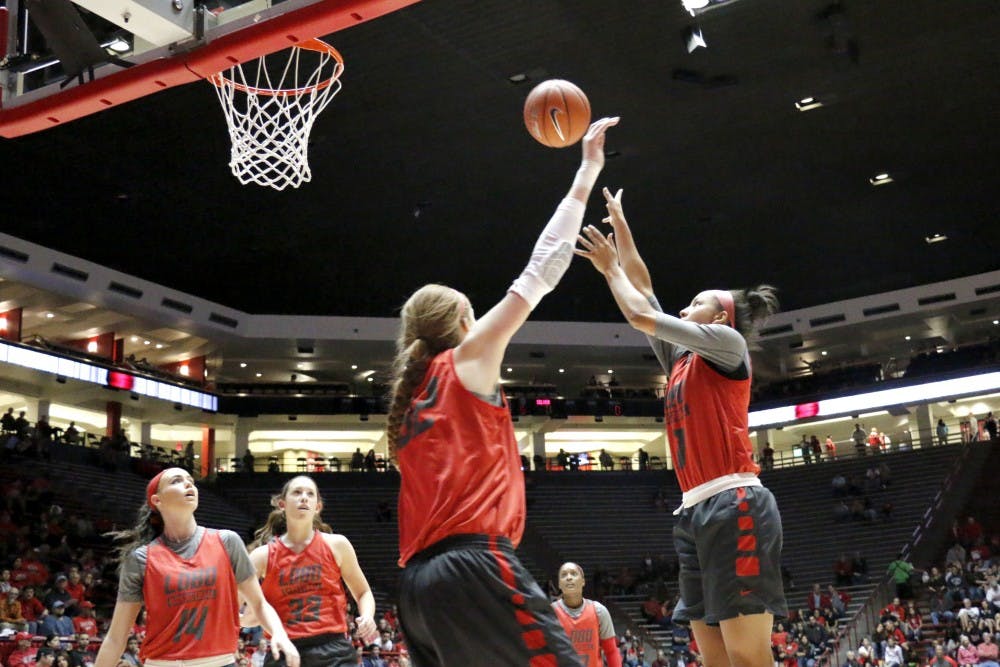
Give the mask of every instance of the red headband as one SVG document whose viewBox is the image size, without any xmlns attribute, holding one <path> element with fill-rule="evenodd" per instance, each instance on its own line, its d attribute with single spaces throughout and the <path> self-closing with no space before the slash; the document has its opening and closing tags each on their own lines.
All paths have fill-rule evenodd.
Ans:
<svg viewBox="0 0 1000 667">
<path fill-rule="evenodd" d="M 717 300 L 725 311 L 727 315 L 728 320 L 727 324 L 735 328 L 735 316 L 734 299 L 730 291 L 715 289 L 717 290 L 710 290 L 710 292 Z"/>
<path fill-rule="evenodd" d="M 152 509 L 156 509 L 152 503 L 152 496 L 157 493 L 160 481 L 165 471 L 164 469 L 151 479 L 147 486 L 146 493 L 147 503 Z"/>
</svg>

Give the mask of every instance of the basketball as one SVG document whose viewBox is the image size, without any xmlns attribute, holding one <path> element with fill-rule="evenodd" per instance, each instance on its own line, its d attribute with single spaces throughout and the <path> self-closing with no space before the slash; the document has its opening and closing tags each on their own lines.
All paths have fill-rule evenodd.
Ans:
<svg viewBox="0 0 1000 667">
<path fill-rule="evenodd" d="M 560 148 L 575 144 L 584 136 L 590 124 L 591 110 L 588 98 L 578 86 L 566 80 L 553 79 L 541 82 L 531 90 L 525 101 L 524 110 L 524 119 L 526 127 L 533 138 L 547 147 Z"/>
</svg>

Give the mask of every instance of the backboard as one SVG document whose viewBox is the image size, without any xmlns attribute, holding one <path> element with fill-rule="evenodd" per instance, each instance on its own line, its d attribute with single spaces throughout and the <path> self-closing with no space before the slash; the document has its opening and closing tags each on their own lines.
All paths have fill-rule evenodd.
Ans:
<svg viewBox="0 0 1000 667">
<path fill-rule="evenodd" d="M 111 3 L 106 0 L 8 0 L 0 12 L 0 136 L 9 138 L 40 131 L 171 87 L 207 78 L 228 68 L 289 47 L 298 42 L 336 32 L 411 5 L 420 0 L 121 0 Z"/>
</svg>

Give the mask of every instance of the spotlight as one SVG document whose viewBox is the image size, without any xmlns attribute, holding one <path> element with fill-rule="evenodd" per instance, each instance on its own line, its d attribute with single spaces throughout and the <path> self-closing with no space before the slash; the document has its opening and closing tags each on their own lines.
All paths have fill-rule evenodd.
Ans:
<svg viewBox="0 0 1000 667">
<path fill-rule="evenodd" d="M 889 173 L 884 172 L 874 176 L 869 179 L 870 184 L 874 186 L 879 186 L 891 183 L 893 182 L 893 179 Z"/>
</svg>

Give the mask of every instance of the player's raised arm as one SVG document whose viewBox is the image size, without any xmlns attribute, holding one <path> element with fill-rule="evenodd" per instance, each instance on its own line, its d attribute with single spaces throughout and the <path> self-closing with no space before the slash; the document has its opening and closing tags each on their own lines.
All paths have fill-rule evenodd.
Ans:
<svg viewBox="0 0 1000 667">
<path fill-rule="evenodd" d="M 480 319 L 472 324 L 468 334 L 455 351 L 455 362 L 462 381 L 472 391 L 491 392 L 495 386 L 503 356 L 510 340 L 544 296 L 555 288 L 572 260 L 574 243 L 580 230 L 587 200 L 605 163 L 604 148 L 606 131 L 620 120 L 614 117 L 599 120 L 592 124 L 583 139 L 582 160 L 568 192 L 539 236 L 527 266 L 511 286 L 506 296 Z"/>
</svg>

